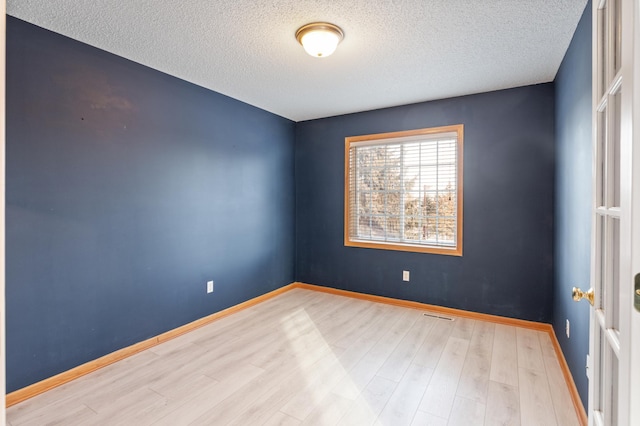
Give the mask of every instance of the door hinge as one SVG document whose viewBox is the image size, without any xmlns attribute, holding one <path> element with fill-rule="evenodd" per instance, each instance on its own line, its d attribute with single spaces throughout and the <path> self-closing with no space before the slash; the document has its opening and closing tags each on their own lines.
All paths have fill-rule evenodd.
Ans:
<svg viewBox="0 0 640 426">
<path fill-rule="evenodd" d="M 640 273 L 639 273 L 635 275 L 634 284 L 634 306 L 636 310 L 636 311 L 640 312 Z"/>
</svg>

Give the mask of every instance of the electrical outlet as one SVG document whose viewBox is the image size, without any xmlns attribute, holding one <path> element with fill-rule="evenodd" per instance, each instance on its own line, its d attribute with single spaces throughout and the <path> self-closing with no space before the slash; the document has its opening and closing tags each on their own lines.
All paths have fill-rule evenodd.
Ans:
<svg viewBox="0 0 640 426">
<path fill-rule="evenodd" d="M 586 365 L 585 367 L 586 371 L 586 375 L 589 380 L 590 378 L 590 357 L 588 353 L 586 356 Z"/>
<path fill-rule="evenodd" d="M 566 324 L 565 329 L 567 338 L 570 338 L 570 323 L 568 319 L 566 319 Z"/>
<path fill-rule="evenodd" d="M 409 282 L 410 280 L 410 271 L 404 270 L 403 271 L 403 281 Z"/>
<path fill-rule="evenodd" d="M 214 290 L 214 281 L 208 281 L 207 284 L 207 293 L 212 293 Z"/>
</svg>

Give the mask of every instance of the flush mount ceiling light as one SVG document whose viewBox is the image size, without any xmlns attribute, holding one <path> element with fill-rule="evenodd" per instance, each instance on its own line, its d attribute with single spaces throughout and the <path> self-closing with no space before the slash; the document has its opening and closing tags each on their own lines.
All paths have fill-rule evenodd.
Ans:
<svg viewBox="0 0 640 426">
<path fill-rule="evenodd" d="M 315 57 L 325 57 L 330 55 L 335 51 L 337 46 L 344 37 L 342 30 L 337 26 L 329 23 L 321 22 L 316 22 L 305 25 L 298 29 L 296 33 L 296 38 L 308 54 Z"/>
</svg>

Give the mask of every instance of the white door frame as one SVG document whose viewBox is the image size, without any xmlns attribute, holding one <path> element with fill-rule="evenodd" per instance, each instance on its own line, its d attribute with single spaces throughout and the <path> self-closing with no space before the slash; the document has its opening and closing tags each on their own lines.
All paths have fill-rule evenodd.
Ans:
<svg viewBox="0 0 640 426">
<path fill-rule="evenodd" d="M 635 281 L 636 275 L 640 274 L 640 4 L 634 0 L 634 9 L 632 14 L 633 24 L 633 46 L 629 50 L 633 57 L 633 108 L 632 123 L 636 131 L 632 136 L 633 140 L 631 157 L 631 179 L 633 196 L 631 206 L 631 224 L 630 237 L 631 241 L 630 266 L 630 280 Z M 629 372 L 628 376 L 629 380 L 628 397 L 630 402 L 629 413 L 631 424 L 640 424 L 640 311 L 640 307 L 633 307 L 634 295 L 630 293 L 625 296 L 629 299 L 626 303 L 629 307 L 629 317 L 630 349 L 628 356 Z M 632 291 L 637 290 L 634 282 Z"/>
<path fill-rule="evenodd" d="M 633 276 L 632 269 L 634 250 L 640 249 L 640 243 L 632 238 L 634 218 L 638 210 L 633 208 L 633 203 L 640 201 L 640 186 L 632 182 L 638 178 L 638 173 L 633 173 L 635 163 L 636 167 L 640 166 L 640 162 L 633 158 L 638 155 L 633 148 L 634 142 L 635 108 L 637 85 L 634 52 L 636 48 L 635 41 L 638 24 L 636 17 L 638 10 L 637 0 L 622 0 L 623 13 L 622 22 L 622 70 L 625 88 L 622 98 L 621 135 L 622 142 L 620 155 L 621 215 L 620 256 L 620 341 L 621 345 L 619 359 L 620 364 L 619 385 L 618 417 L 620 425 L 634 425 L 640 423 L 640 417 L 631 415 L 639 401 L 631 397 L 634 387 L 638 392 L 639 386 L 630 379 L 634 371 L 632 361 L 640 352 L 634 351 L 633 326 Z"/>
<path fill-rule="evenodd" d="M 621 209 L 620 324 L 621 346 L 620 355 L 619 420 L 621 425 L 640 425 L 640 312 L 634 308 L 634 278 L 640 271 L 640 131 L 633 131 L 640 128 L 640 60 L 638 56 L 640 52 L 640 3 L 636 0 L 623 0 L 622 57 L 622 71 L 625 78 L 626 90 L 623 94 L 623 108 L 621 136 L 624 141 L 629 141 L 621 145 Z"/>
</svg>

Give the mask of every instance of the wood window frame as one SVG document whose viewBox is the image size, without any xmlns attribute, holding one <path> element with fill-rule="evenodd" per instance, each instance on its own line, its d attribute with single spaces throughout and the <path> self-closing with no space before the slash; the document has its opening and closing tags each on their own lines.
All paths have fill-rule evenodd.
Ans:
<svg viewBox="0 0 640 426">
<path fill-rule="evenodd" d="M 456 256 L 462 256 L 463 238 L 463 152 L 464 124 L 443 126 L 403 131 L 345 137 L 344 214 L 344 246 L 353 247 L 423 253 Z M 350 231 L 350 225 L 351 207 L 350 200 L 352 192 L 350 178 L 350 153 L 352 144 L 359 142 L 370 142 L 388 140 L 399 139 L 413 138 L 421 136 L 433 137 L 435 134 L 456 133 L 456 195 L 457 199 L 456 210 L 456 230 L 455 243 L 452 247 L 401 242 L 394 242 L 360 239 L 352 239 Z"/>
</svg>

